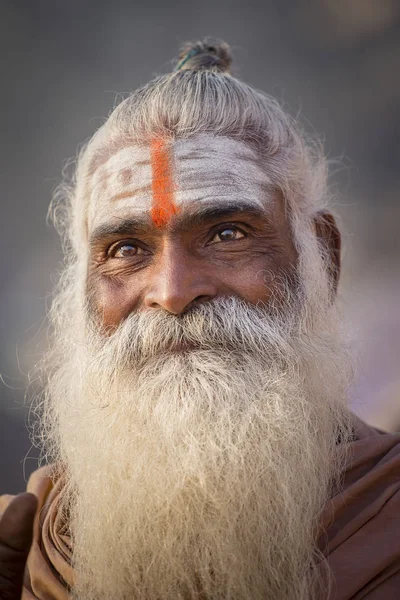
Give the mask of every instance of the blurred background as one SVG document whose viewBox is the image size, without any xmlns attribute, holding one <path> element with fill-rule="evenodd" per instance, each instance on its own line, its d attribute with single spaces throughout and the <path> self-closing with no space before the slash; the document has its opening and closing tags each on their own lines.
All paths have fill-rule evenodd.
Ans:
<svg viewBox="0 0 400 600">
<path fill-rule="evenodd" d="M 331 186 L 336 196 L 335 205 L 344 236 L 343 269 L 341 296 L 344 313 L 355 332 L 359 366 L 352 398 L 353 409 L 367 421 L 386 430 L 400 430 L 400 290 L 399 267 L 400 236 L 397 230 L 400 219 L 400 2 L 396 0 L 301 0 L 157 1 L 139 2 L 132 0 L 0 0 L 0 132 L 1 242 L 0 263 L 0 493 L 15 493 L 25 488 L 25 480 L 37 465 L 26 427 L 29 416 L 25 401 L 28 373 L 46 345 L 45 313 L 62 255 L 56 233 L 45 223 L 48 205 L 67 159 L 74 156 L 80 144 L 99 127 L 115 103 L 117 93 L 127 93 L 158 74 L 168 72 L 182 42 L 210 35 L 225 39 L 233 48 L 235 73 L 250 84 L 277 97 L 291 114 L 299 115 L 305 128 L 323 137 L 327 156 L 333 160 Z"/>
</svg>

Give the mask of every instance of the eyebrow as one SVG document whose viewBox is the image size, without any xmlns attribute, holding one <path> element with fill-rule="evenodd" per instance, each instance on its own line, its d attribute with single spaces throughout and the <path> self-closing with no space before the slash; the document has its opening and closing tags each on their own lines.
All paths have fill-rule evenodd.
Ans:
<svg viewBox="0 0 400 600">
<path fill-rule="evenodd" d="M 241 201 L 226 203 L 220 206 L 212 205 L 198 206 L 183 214 L 178 213 L 171 228 L 172 231 L 183 230 L 187 230 L 193 227 L 198 226 L 213 220 L 228 218 L 240 213 L 248 214 L 261 219 L 267 216 L 266 210 L 253 203 Z M 150 231 L 154 229 L 149 212 L 135 217 L 127 218 L 115 223 L 99 225 L 90 236 L 89 244 L 92 246 L 105 238 L 120 235 L 133 235 Z"/>
<path fill-rule="evenodd" d="M 176 224 L 174 228 L 187 229 L 193 226 L 200 225 L 209 221 L 220 218 L 227 218 L 239 213 L 244 213 L 261 218 L 266 216 L 266 211 L 254 203 L 242 201 L 238 202 L 233 202 L 225 203 L 219 206 L 214 205 L 197 206 L 191 209 L 187 212 L 177 217 Z"/>
</svg>

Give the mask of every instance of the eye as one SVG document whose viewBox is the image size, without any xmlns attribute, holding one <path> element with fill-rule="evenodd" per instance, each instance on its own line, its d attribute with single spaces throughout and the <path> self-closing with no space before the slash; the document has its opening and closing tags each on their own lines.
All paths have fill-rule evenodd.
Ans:
<svg viewBox="0 0 400 600">
<path fill-rule="evenodd" d="M 245 235 L 242 231 L 237 228 L 233 227 L 226 227 L 215 234 L 209 244 L 224 242 L 235 241 L 245 237 Z"/>
<path fill-rule="evenodd" d="M 127 258 L 144 254 L 144 250 L 139 246 L 133 243 L 125 242 L 120 242 L 112 246 L 111 246 L 108 252 L 108 256 L 112 258 Z"/>
</svg>

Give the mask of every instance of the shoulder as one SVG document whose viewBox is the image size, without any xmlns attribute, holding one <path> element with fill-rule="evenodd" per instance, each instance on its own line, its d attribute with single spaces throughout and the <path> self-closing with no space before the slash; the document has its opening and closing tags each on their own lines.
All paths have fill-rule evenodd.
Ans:
<svg viewBox="0 0 400 600">
<path fill-rule="evenodd" d="M 390 487 L 394 493 L 399 488 L 400 482 L 400 433 L 388 433 L 370 426 L 354 415 L 353 424 L 355 435 L 349 449 L 349 459 L 344 479 L 344 490 L 355 485 L 363 490 L 378 494 L 385 488 Z"/>
<path fill-rule="evenodd" d="M 350 447 L 349 460 L 340 491 L 331 500 L 325 514 L 327 528 L 325 538 L 326 544 L 325 549 L 333 574 L 337 589 L 341 591 L 337 596 L 338 600 L 365 598 L 372 598 L 390 600 L 400 596 L 400 433 L 388 433 L 375 429 L 354 416 L 353 424 L 355 435 Z M 397 588 L 397 596 L 388 594 L 383 590 L 395 584 Z"/>
</svg>

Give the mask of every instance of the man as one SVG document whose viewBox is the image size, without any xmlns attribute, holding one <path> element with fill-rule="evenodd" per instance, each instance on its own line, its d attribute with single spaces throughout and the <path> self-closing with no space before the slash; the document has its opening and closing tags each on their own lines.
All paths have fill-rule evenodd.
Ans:
<svg viewBox="0 0 400 600">
<path fill-rule="evenodd" d="M 155 79 L 122 102 L 83 150 L 59 220 L 66 242 L 66 267 L 50 314 L 54 328 L 53 346 L 44 361 L 45 396 L 41 405 L 41 433 L 49 465 L 34 473 L 23 496 L 2 498 L 3 518 L 0 525 L 0 579 L 5 599 L 23 599 L 58 600 L 185 599 L 232 600 L 350 599 L 393 600 L 400 597 L 400 435 L 375 431 L 350 414 L 345 403 L 352 372 L 348 344 L 340 326 L 336 297 L 340 266 L 340 235 L 327 205 L 325 162 L 317 146 L 312 149 L 276 103 L 230 75 L 230 52 L 226 44 L 206 41 L 184 47 L 175 72 Z"/>
</svg>

